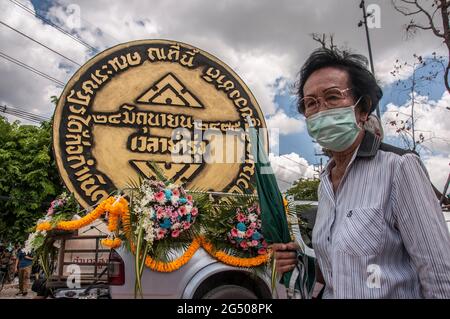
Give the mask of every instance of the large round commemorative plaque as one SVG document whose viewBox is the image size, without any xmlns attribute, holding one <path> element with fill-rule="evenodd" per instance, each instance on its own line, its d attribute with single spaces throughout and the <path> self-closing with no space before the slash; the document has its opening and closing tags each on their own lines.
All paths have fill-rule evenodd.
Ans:
<svg viewBox="0 0 450 319">
<path fill-rule="evenodd" d="M 160 171 L 169 179 L 190 189 L 236 193 L 248 192 L 256 170 L 245 130 L 249 124 L 261 129 L 266 127 L 262 112 L 250 90 L 231 68 L 210 54 L 187 44 L 165 40 L 141 40 L 117 45 L 95 56 L 77 71 L 67 84 L 59 100 L 54 114 L 53 143 L 55 156 L 59 172 L 69 191 L 74 193 L 79 203 L 86 208 L 106 199 L 112 191 L 135 185 L 140 176 L 147 178 L 156 177 Z M 262 134 L 266 151 L 267 147 L 267 134 Z"/>
</svg>

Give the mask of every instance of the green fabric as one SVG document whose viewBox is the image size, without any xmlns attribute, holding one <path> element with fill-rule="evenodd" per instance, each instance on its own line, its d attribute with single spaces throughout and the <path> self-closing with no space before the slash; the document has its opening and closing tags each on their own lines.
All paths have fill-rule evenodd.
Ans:
<svg viewBox="0 0 450 319">
<path fill-rule="evenodd" d="M 287 243 L 291 241 L 286 214 L 281 193 L 278 187 L 275 176 L 269 162 L 268 157 L 264 150 L 263 144 L 260 139 L 255 128 L 249 128 L 249 134 L 252 151 L 255 163 L 256 183 L 261 212 L 262 232 L 265 239 L 268 243 Z M 289 280 L 291 276 L 291 272 L 283 274 L 282 283 L 287 287 L 289 286 Z"/>
</svg>

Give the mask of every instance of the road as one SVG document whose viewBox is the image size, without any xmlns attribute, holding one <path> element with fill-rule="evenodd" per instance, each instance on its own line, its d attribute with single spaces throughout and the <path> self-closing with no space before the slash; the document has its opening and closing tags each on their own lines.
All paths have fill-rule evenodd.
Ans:
<svg viewBox="0 0 450 319">
<path fill-rule="evenodd" d="M 18 293 L 18 278 L 16 277 L 13 283 L 9 284 L 5 284 L 3 288 L 0 292 L 0 299 L 31 299 L 35 298 L 36 294 L 37 293 L 35 293 L 29 289 L 28 294 L 25 296 L 21 296 L 23 295 L 16 296 L 16 293 Z M 31 285 L 30 283 L 30 287 L 31 289 Z"/>
</svg>

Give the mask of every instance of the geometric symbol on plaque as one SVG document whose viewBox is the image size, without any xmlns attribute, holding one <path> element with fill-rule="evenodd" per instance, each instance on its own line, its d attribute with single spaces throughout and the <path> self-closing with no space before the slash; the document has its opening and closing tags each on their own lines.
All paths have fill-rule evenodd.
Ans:
<svg viewBox="0 0 450 319">
<path fill-rule="evenodd" d="M 171 73 L 168 73 L 159 80 L 148 90 L 137 99 L 138 103 L 154 104 L 172 106 L 176 106 L 200 108 L 205 108 L 202 104 L 185 86 L 184 84 Z"/>
<path fill-rule="evenodd" d="M 176 184 L 183 184 L 190 181 L 191 179 L 195 177 L 196 173 L 200 171 L 201 167 L 201 164 L 195 163 L 181 163 L 159 162 L 153 162 L 153 163 L 159 170 L 163 172 L 165 177 L 169 180 Z M 158 177 L 157 173 L 152 165 L 151 166 L 152 161 L 142 160 L 130 160 L 129 163 L 141 174 L 146 178 Z"/>
</svg>

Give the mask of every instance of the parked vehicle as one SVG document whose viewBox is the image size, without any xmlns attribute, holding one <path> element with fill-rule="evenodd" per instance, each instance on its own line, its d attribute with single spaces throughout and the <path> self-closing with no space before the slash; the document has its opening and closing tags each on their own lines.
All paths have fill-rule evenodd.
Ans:
<svg viewBox="0 0 450 319">
<path fill-rule="evenodd" d="M 59 246 L 59 255 L 53 275 L 49 278 L 47 286 L 53 289 L 54 298 L 108 298 L 119 299 L 134 298 L 135 273 L 134 268 L 134 257 L 125 247 L 115 250 L 103 249 L 99 244 L 100 239 L 106 236 L 102 234 L 106 229 L 106 225 L 102 223 L 93 229 L 80 230 L 78 234 L 67 235 L 55 239 Z M 273 297 L 271 289 L 269 270 L 258 272 L 252 269 L 246 269 L 228 266 L 211 257 L 207 252 L 200 247 L 188 263 L 178 270 L 170 273 L 163 273 L 145 269 L 142 276 L 143 298 L 208 299 L 233 298 L 238 299 L 254 299 L 261 298 L 268 299 Z M 79 287 L 73 286 L 76 275 L 70 272 L 78 265 L 81 270 Z M 279 298 L 287 298 L 284 286 L 277 284 L 275 295 Z"/>
</svg>

